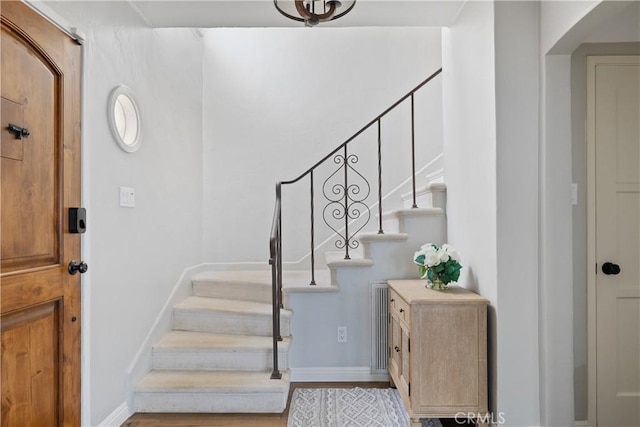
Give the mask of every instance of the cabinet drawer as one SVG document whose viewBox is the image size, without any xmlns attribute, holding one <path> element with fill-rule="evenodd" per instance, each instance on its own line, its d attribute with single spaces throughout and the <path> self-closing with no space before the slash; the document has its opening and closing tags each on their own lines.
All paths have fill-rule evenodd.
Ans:
<svg viewBox="0 0 640 427">
<path fill-rule="evenodd" d="M 404 321 L 408 325 L 410 325 L 411 313 L 411 306 L 397 294 L 394 290 L 390 289 L 389 292 L 389 305 L 391 314 Z"/>
</svg>

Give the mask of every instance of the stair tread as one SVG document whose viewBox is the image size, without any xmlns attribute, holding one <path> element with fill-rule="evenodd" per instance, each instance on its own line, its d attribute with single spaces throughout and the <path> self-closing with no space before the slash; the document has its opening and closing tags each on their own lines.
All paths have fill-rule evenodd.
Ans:
<svg viewBox="0 0 640 427">
<path fill-rule="evenodd" d="M 251 301 L 233 300 L 204 297 L 195 296 L 191 296 L 178 303 L 174 306 L 174 310 L 183 311 L 212 312 L 221 312 L 237 314 L 260 315 L 272 315 L 272 304 L 268 304 Z M 281 309 L 281 317 L 291 317 L 291 310 Z"/>
<path fill-rule="evenodd" d="M 400 209 L 392 211 L 382 212 L 383 219 L 389 219 L 402 217 L 417 216 L 438 216 L 443 214 L 443 210 L 440 208 L 414 208 Z"/>
<path fill-rule="evenodd" d="M 167 393 L 181 392 L 186 393 L 200 393 L 210 391 L 218 393 L 233 392 L 249 393 L 254 392 L 283 392 L 289 389 L 289 371 L 282 372 L 282 380 L 271 380 L 271 371 L 262 371 L 258 372 L 242 371 L 162 370 L 152 370 L 136 386 L 136 393 L 152 392 Z"/>
<path fill-rule="evenodd" d="M 182 331 L 172 331 L 166 335 L 154 345 L 154 352 L 205 350 L 210 350 L 251 351 L 264 351 L 271 350 L 273 344 L 272 337 L 247 335 L 210 333 L 204 332 Z M 290 343 L 290 338 L 285 337 L 282 342 L 278 343 L 279 350 L 287 351 Z"/>
<path fill-rule="evenodd" d="M 206 271 L 198 274 L 192 278 L 192 282 L 196 283 L 225 283 L 234 284 L 236 283 L 270 287 L 271 285 L 271 271 Z"/>
<path fill-rule="evenodd" d="M 371 232 L 369 233 L 362 233 L 357 236 L 358 240 L 362 242 L 373 241 L 404 241 L 408 240 L 409 236 L 407 233 L 387 232 L 380 234 L 376 232 Z"/>
<path fill-rule="evenodd" d="M 247 284 L 271 287 L 272 275 L 271 270 L 261 270 L 257 271 L 208 271 L 199 273 L 192 278 L 193 283 L 209 283 L 214 284 L 218 283 Z M 309 285 L 310 270 L 283 270 L 283 288 L 305 286 Z M 316 283 L 320 286 L 330 286 L 331 282 L 330 277 L 330 273 L 326 270 L 315 270 Z"/>
<path fill-rule="evenodd" d="M 353 257 L 349 260 L 344 259 L 344 252 L 334 252 L 330 251 L 325 253 L 325 257 L 326 261 L 328 267 L 332 268 L 337 267 L 366 267 L 373 266 L 374 262 L 372 259 L 357 257 Z"/>
</svg>

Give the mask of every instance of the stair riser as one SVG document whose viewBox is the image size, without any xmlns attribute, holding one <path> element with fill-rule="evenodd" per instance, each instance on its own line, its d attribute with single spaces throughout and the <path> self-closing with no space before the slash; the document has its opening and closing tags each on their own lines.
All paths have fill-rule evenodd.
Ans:
<svg viewBox="0 0 640 427">
<path fill-rule="evenodd" d="M 263 371 L 272 369 L 273 364 L 272 355 L 272 351 L 266 351 L 260 352 L 256 351 L 248 352 L 239 351 L 237 352 L 229 351 L 225 352 L 221 351 L 194 351 L 192 352 L 154 352 L 153 357 L 153 369 L 158 370 L 231 370 L 254 371 Z M 288 362 L 287 351 L 279 351 L 278 363 L 281 370 L 288 370 Z"/>
<path fill-rule="evenodd" d="M 238 393 L 223 392 L 225 393 L 205 392 L 198 393 L 170 392 L 156 393 L 138 392 L 135 399 L 136 412 L 163 413 L 280 413 L 285 410 L 288 392 Z"/>
<path fill-rule="evenodd" d="M 266 317 L 262 316 L 238 315 L 227 313 L 203 313 L 187 311 L 178 311 L 174 310 L 173 321 L 175 330 L 181 330 L 203 332 L 249 335 L 272 336 L 272 323 L 271 316 Z M 281 334 L 284 338 L 290 336 L 290 322 L 288 318 L 281 317 Z"/>
<path fill-rule="evenodd" d="M 395 240 L 376 240 L 372 241 L 361 241 L 363 256 L 368 259 L 382 259 L 392 264 L 395 264 L 395 260 L 387 258 L 390 253 L 394 259 L 393 254 L 404 249 L 407 245 L 407 240 L 403 240 L 399 241 Z M 376 257 L 380 257 L 380 249 L 384 255 L 381 255 L 385 258 L 373 258 Z"/>
<path fill-rule="evenodd" d="M 422 208 L 435 207 L 432 203 L 432 195 L 433 194 L 429 193 L 416 194 L 416 202 L 417 206 Z M 403 198 L 403 208 L 407 209 L 413 207 L 413 199 L 412 195 Z"/>
<path fill-rule="evenodd" d="M 416 241 L 423 242 L 422 244 L 429 242 L 438 242 L 442 243 L 446 242 L 446 218 L 443 214 L 436 216 L 429 216 L 425 217 L 417 216 L 406 216 L 399 219 L 399 230 L 404 233 L 408 233 L 410 237 L 410 241 Z"/>
<path fill-rule="evenodd" d="M 415 273 L 416 267 L 412 260 L 416 248 L 409 247 L 405 243 L 393 245 L 393 242 L 377 242 L 375 243 L 367 244 L 366 252 L 368 257 L 372 257 L 372 259 L 384 259 L 385 262 L 393 266 L 391 273 L 393 277 L 406 277 L 406 275 Z M 384 266 L 378 265 L 379 269 Z"/>
<path fill-rule="evenodd" d="M 447 194 L 446 191 L 434 191 L 431 196 L 431 203 L 432 207 L 441 208 L 445 213 L 446 211 L 446 198 Z"/>
<path fill-rule="evenodd" d="M 245 283 L 239 282 L 235 283 L 231 283 L 208 281 L 201 281 L 193 280 L 193 291 L 195 296 L 200 296 L 204 297 L 252 301 L 264 303 L 271 303 L 272 299 L 272 291 L 270 286 L 266 286 L 262 284 Z"/>
<path fill-rule="evenodd" d="M 441 208 L 444 212 L 446 209 L 446 191 L 437 190 L 433 191 L 429 191 L 423 192 L 416 194 L 416 203 L 418 207 L 425 208 L 433 207 L 436 208 Z M 407 194 L 402 197 L 403 203 L 403 208 L 413 208 L 413 198 L 412 194 Z"/>
<path fill-rule="evenodd" d="M 398 219 L 394 217 L 395 218 L 383 218 L 383 231 L 386 233 L 398 233 L 399 231 L 399 223 Z"/>
</svg>

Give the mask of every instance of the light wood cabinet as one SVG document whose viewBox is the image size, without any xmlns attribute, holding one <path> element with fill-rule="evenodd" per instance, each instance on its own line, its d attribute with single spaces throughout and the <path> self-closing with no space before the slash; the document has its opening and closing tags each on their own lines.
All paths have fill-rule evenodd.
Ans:
<svg viewBox="0 0 640 427">
<path fill-rule="evenodd" d="M 488 300 L 468 290 L 455 286 L 443 291 L 427 289 L 423 280 L 390 280 L 389 284 L 389 374 L 408 410 L 413 426 L 419 426 L 420 418 L 453 418 L 468 415 L 487 415 L 487 308 Z"/>
</svg>

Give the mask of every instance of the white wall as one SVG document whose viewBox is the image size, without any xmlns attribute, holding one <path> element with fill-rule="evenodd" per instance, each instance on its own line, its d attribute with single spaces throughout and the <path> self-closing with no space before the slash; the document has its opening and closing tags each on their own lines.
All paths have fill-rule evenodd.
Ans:
<svg viewBox="0 0 640 427">
<path fill-rule="evenodd" d="M 335 29 L 317 28 L 273 29 L 213 29 L 205 31 L 204 118 L 204 251 L 207 262 L 267 261 L 268 241 L 274 202 L 275 181 L 293 179 L 310 167 L 441 66 L 440 30 L 427 28 L 365 28 Z M 409 104 L 404 104 L 382 121 L 384 185 L 385 193 L 410 175 L 410 125 Z M 418 166 L 424 165 L 441 152 L 441 93 L 439 77 L 416 96 L 416 135 Z M 306 177 L 298 187 L 286 187 L 283 192 L 285 262 L 298 260 L 308 252 L 309 182 Z M 359 167 L 365 172 L 372 186 L 371 201 L 375 200 L 377 177 L 374 169 L 377 137 L 375 125 L 351 145 L 352 151 L 360 156 Z M 315 179 L 317 209 L 321 209 L 321 188 L 330 168 L 317 172 Z M 329 234 L 317 211 L 316 244 Z"/>
<path fill-rule="evenodd" d="M 445 181 L 447 185 L 447 225 L 449 242 L 459 251 L 465 262 L 459 282 L 463 286 L 471 289 L 490 300 L 488 325 L 489 331 L 489 374 L 490 408 L 496 410 L 496 392 L 498 372 L 496 325 L 496 313 L 498 303 L 496 197 L 496 125 L 494 28 L 494 6 L 492 2 L 468 2 L 461 11 L 455 23 L 448 29 L 443 29 L 443 149 L 445 161 Z"/>
<path fill-rule="evenodd" d="M 602 24 L 602 25 L 584 40 L 585 43 L 606 43 L 635 42 L 640 39 L 640 2 L 634 1 L 627 7 Z"/>
<path fill-rule="evenodd" d="M 538 176 L 539 122 L 539 5 L 536 1 L 495 2 L 495 62 L 497 153 L 497 215 L 498 307 L 497 337 L 498 381 L 497 387 L 499 411 L 503 411 L 508 424 L 515 426 L 539 425 L 538 352 L 538 281 Z"/>
<path fill-rule="evenodd" d="M 97 425 L 126 399 L 127 368 L 182 271 L 200 261 L 202 221 L 202 168 L 201 163 L 202 143 L 201 130 L 202 43 L 190 30 L 152 30 L 147 28 L 126 2 L 54 2 L 49 6 L 86 34 L 83 112 L 83 203 L 88 209 L 88 231 L 84 238 L 84 256 L 90 269 L 84 278 L 83 311 L 83 358 L 90 361 L 83 373 L 83 425 Z M 141 112 L 144 138 L 140 150 L 134 154 L 126 154 L 113 141 L 107 123 L 107 101 L 110 90 L 118 84 L 126 84 L 135 92 Z M 119 186 L 135 187 L 136 208 L 120 208 L 118 204 Z"/>
<path fill-rule="evenodd" d="M 566 34 L 568 30 L 577 24 L 585 15 L 603 1 L 601 0 L 568 0 L 566 1 L 540 1 L 540 8 L 541 29 L 540 38 L 540 47 L 543 54 L 549 52 L 554 45 Z"/>
<path fill-rule="evenodd" d="M 570 129 L 570 84 L 569 75 L 571 58 L 567 55 L 548 55 L 543 60 L 544 72 L 542 81 L 543 95 L 542 138 L 540 160 L 540 216 L 540 305 L 541 413 L 543 425 L 567 425 L 573 422 L 572 317 L 572 270 L 569 266 L 571 259 L 565 259 L 557 254 L 571 254 L 571 214 L 570 193 L 571 171 Z"/>
<path fill-rule="evenodd" d="M 539 50 L 538 27 L 539 11 L 537 2 L 468 2 L 454 25 L 444 32 L 444 132 L 445 178 L 448 188 L 448 225 L 449 241 L 462 252 L 467 265 L 461 283 L 490 299 L 489 324 L 490 407 L 496 417 L 503 416 L 507 425 L 518 426 L 540 425 L 538 339 L 538 226 Z"/>
</svg>

